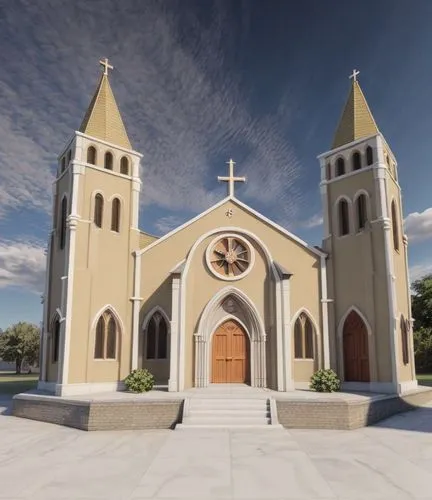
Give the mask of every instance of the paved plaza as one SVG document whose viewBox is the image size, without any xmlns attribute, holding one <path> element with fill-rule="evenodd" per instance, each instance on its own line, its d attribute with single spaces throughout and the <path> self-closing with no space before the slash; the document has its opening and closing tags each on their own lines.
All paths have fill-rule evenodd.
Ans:
<svg viewBox="0 0 432 500">
<path fill-rule="evenodd" d="M 8 416 L 7 401 L 0 401 L 0 458 L 0 499 L 73 500 L 94 499 L 117 500 L 162 499 L 248 499 L 371 499 L 375 500 L 432 499 L 432 405 L 387 420 L 376 426 L 350 431 L 296 430 L 231 431 L 225 430 L 129 431 L 89 432 Z"/>
</svg>

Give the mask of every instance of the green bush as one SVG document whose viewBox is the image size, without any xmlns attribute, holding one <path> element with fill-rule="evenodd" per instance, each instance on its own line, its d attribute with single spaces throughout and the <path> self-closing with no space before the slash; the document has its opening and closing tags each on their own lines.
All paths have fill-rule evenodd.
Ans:
<svg viewBox="0 0 432 500">
<path fill-rule="evenodd" d="M 413 336 L 414 344 L 415 364 L 416 370 L 420 373 L 432 373 L 432 328 L 421 328 L 414 332 Z"/>
<path fill-rule="evenodd" d="M 135 393 L 141 393 L 150 391 L 154 385 L 154 376 L 146 369 L 136 369 L 131 372 L 125 379 L 125 385 L 128 390 Z"/>
<path fill-rule="evenodd" d="M 332 392 L 339 391 L 341 383 L 339 378 L 335 372 L 331 369 L 320 369 L 314 373 L 310 381 L 310 389 L 314 390 L 317 392 Z"/>
</svg>

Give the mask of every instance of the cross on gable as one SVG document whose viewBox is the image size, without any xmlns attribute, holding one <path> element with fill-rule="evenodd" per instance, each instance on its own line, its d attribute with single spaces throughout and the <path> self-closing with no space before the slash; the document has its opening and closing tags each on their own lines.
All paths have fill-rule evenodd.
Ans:
<svg viewBox="0 0 432 500">
<path fill-rule="evenodd" d="M 104 68 L 104 75 L 108 75 L 108 70 L 111 69 L 111 71 L 114 67 L 113 66 L 109 64 L 109 60 L 107 58 L 103 58 L 105 59 L 99 61 L 99 62 Z"/>
<path fill-rule="evenodd" d="M 234 174 L 234 168 L 235 162 L 231 159 L 227 163 L 229 166 L 229 176 L 225 177 L 218 176 L 218 181 L 223 181 L 228 183 L 228 196 L 233 197 L 234 195 L 234 183 L 237 182 L 244 182 L 246 181 L 246 177 L 235 177 Z"/>
<path fill-rule="evenodd" d="M 348 77 L 351 79 L 352 77 L 353 81 L 357 81 L 357 74 L 358 76 L 360 72 L 358 70 L 354 69 L 352 74 Z"/>
</svg>

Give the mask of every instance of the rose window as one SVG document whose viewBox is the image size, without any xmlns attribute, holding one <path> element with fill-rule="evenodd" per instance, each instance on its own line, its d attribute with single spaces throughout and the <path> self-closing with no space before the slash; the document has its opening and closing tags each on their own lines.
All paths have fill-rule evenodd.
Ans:
<svg viewBox="0 0 432 500">
<path fill-rule="evenodd" d="M 250 268 L 251 262 L 251 250 L 248 244 L 244 241 L 236 237 L 227 236 L 220 239 L 213 244 L 209 249 L 209 264 L 214 272 L 227 279 L 233 279 L 242 275 Z"/>
</svg>

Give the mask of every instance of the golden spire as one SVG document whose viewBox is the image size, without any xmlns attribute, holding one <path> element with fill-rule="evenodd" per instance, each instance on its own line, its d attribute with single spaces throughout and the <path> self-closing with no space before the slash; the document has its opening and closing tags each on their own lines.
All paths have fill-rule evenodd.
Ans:
<svg viewBox="0 0 432 500">
<path fill-rule="evenodd" d="M 350 77 L 352 80 L 352 86 L 335 134 L 332 146 L 332 149 L 339 147 L 359 139 L 379 133 L 378 128 L 357 80 L 358 71 L 355 69 Z"/>
<path fill-rule="evenodd" d="M 125 127 L 118 108 L 108 79 L 108 70 L 114 68 L 109 63 L 108 59 L 99 61 L 104 69 L 95 93 L 79 129 L 79 131 L 88 135 L 111 143 L 128 149 L 132 149 Z"/>
</svg>

